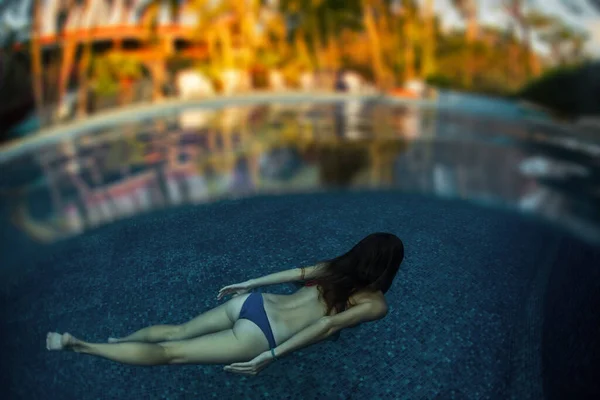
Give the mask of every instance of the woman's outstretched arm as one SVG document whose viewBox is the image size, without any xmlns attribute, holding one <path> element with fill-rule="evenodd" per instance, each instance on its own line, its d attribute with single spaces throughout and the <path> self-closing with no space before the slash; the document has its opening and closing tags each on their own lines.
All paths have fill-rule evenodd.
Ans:
<svg viewBox="0 0 600 400">
<path fill-rule="evenodd" d="M 259 278 L 249 280 L 248 283 L 250 288 L 254 288 L 264 286 L 296 281 L 307 279 L 312 279 L 317 276 L 322 264 L 316 264 L 318 265 L 290 269 L 275 273 L 270 274 Z"/>
</svg>

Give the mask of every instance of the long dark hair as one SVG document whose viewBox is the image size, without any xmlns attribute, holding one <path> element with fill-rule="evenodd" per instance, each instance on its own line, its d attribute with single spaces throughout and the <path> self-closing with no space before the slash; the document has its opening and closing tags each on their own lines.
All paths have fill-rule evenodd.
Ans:
<svg viewBox="0 0 600 400">
<path fill-rule="evenodd" d="M 379 291 L 386 293 L 389 289 L 404 257 L 404 244 L 395 234 L 378 232 L 368 235 L 347 252 L 335 258 L 320 262 L 321 270 L 318 278 L 312 279 L 318 286 L 321 296 L 327 304 L 327 316 L 334 308 L 338 313 L 344 310 L 351 295 L 362 289 L 374 292 Z"/>
</svg>

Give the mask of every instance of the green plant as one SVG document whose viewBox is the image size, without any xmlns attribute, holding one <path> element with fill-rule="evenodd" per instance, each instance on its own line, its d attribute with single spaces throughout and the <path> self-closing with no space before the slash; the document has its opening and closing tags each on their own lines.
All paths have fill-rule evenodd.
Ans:
<svg viewBox="0 0 600 400">
<path fill-rule="evenodd" d="M 120 80 L 127 79 L 135 80 L 141 78 L 143 74 L 141 63 L 137 59 L 118 54 L 110 54 L 108 55 L 95 57 L 92 61 L 92 75 L 94 82 L 94 92 L 99 95 L 109 96 L 117 94 L 120 89 Z"/>
<path fill-rule="evenodd" d="M 118 81 L 112 72 L 110 64 L 106 58 L 107 57 L 96 57 L 92 63 L 92 74 L 94 82 L 94 91 L 97 95 L 108 96 L 118 93 L 119 87 L 119 83 Z"/>
</svg>

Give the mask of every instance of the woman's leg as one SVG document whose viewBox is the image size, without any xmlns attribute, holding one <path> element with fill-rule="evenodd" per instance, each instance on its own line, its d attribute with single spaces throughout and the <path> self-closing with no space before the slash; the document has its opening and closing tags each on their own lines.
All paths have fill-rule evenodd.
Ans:
<svg viewBox="0 0 600 400">
<path fill-rule="evenodd" d="M 154 343 L 172 340 L 177 340 L 181 336 L 182 326 L 184 325 L 154 325 L 142 329 L 135 332 L 134 333 L 122 338 L 109 338 L 108 343 L 131 342 L 141 342 Z"/>
<path fill-rule="evenodd" d="M 67 333 L 61 335 L 57 333 L 48 333 L 46 342 L 48 350 L 71 350 L 80 353 L 95 355 L 115 361 L 127 364 L 140 365 L 159 365 L 169 363 L 169 358 L 165 348 L 158 344 L 146 343 L 116 343 L 112 344 L 96 343 L 90 343 L 74 338 L 71 334 Z"/>
<path fill-rule="evenodd" d="M 232 329 L 199 337 L 193 339 L 153 344 L 149 343 L 89 343 L 75 338 L 69 334 L 48 333 L 46 342 L 48 350 L 71 350 L 76 352 L 98 356 L 125 364 L 142 365 L 185 364 L 225 364 L 250 360 L 268 349 L 269 345 L 267 339 L 259 328 L 252 322 L 245 320 L 239 320 Z"/>
<path fill-rule="evenodd" d="M 187 339 L 225 330 L 232 328 L 239 315 L 241 307 L 248 295 L 243 295 L 231 299 L 227 302 L 201 314 L 195 318 L 181 325 L 157 325 L 144 328 L 132 334 L 122 338 L 109 338 L 108 343 L 133 342 L 141 342 L 154 343 L 166 341 L 180 340 Z"/>
</svg>

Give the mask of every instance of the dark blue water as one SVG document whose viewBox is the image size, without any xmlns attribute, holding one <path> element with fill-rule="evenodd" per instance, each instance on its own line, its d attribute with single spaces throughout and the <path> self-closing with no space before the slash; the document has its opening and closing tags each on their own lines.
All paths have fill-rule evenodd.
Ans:
<svg viewBox="0 0 600 400">
<path fill-rule="evenodd" d="M 394 192 L 336 193 L 254 198 L 165 211 L 111 224 L 50 246 L 35 246 L 15 231 L 4 230 L 4 240 L 29 251 L 2 252 L 1 263 L 19 266 L 17 271 L 4 280 L 1 293 L 2 315 L 1 398 L 13 399 L 371 399 L 531 399 L 591 398 L 600 393 L 600 387 L 592 372 L 599 364 L 600 350 L 593 327 L 600 327 L 600 252 L 547 225 L 508 212 L 483 209 L 464 203 Z M 44 344 L 47 331 L 69 332 L 88 341 L 104 341 L 110 336 L 123 336 L 147 325 L 183 322 L 218 304 L 216 293 L 222 286 L 339 254 L 373 231 L 390 231 L 403 238 L 407 255 L 388 297 L 390 312 L 385 319 L 344 331 L 338 341 L 320 343 L 288 355 L 253 378 L 225 373 L 220 366 L 172 366 L 144 367 L 128 366 L 85 355 L 66 352 L 47 352 Z M 295 289 L 291 284 L 267 288 L 271 292 L 288 293 Z"/>
</svg>

